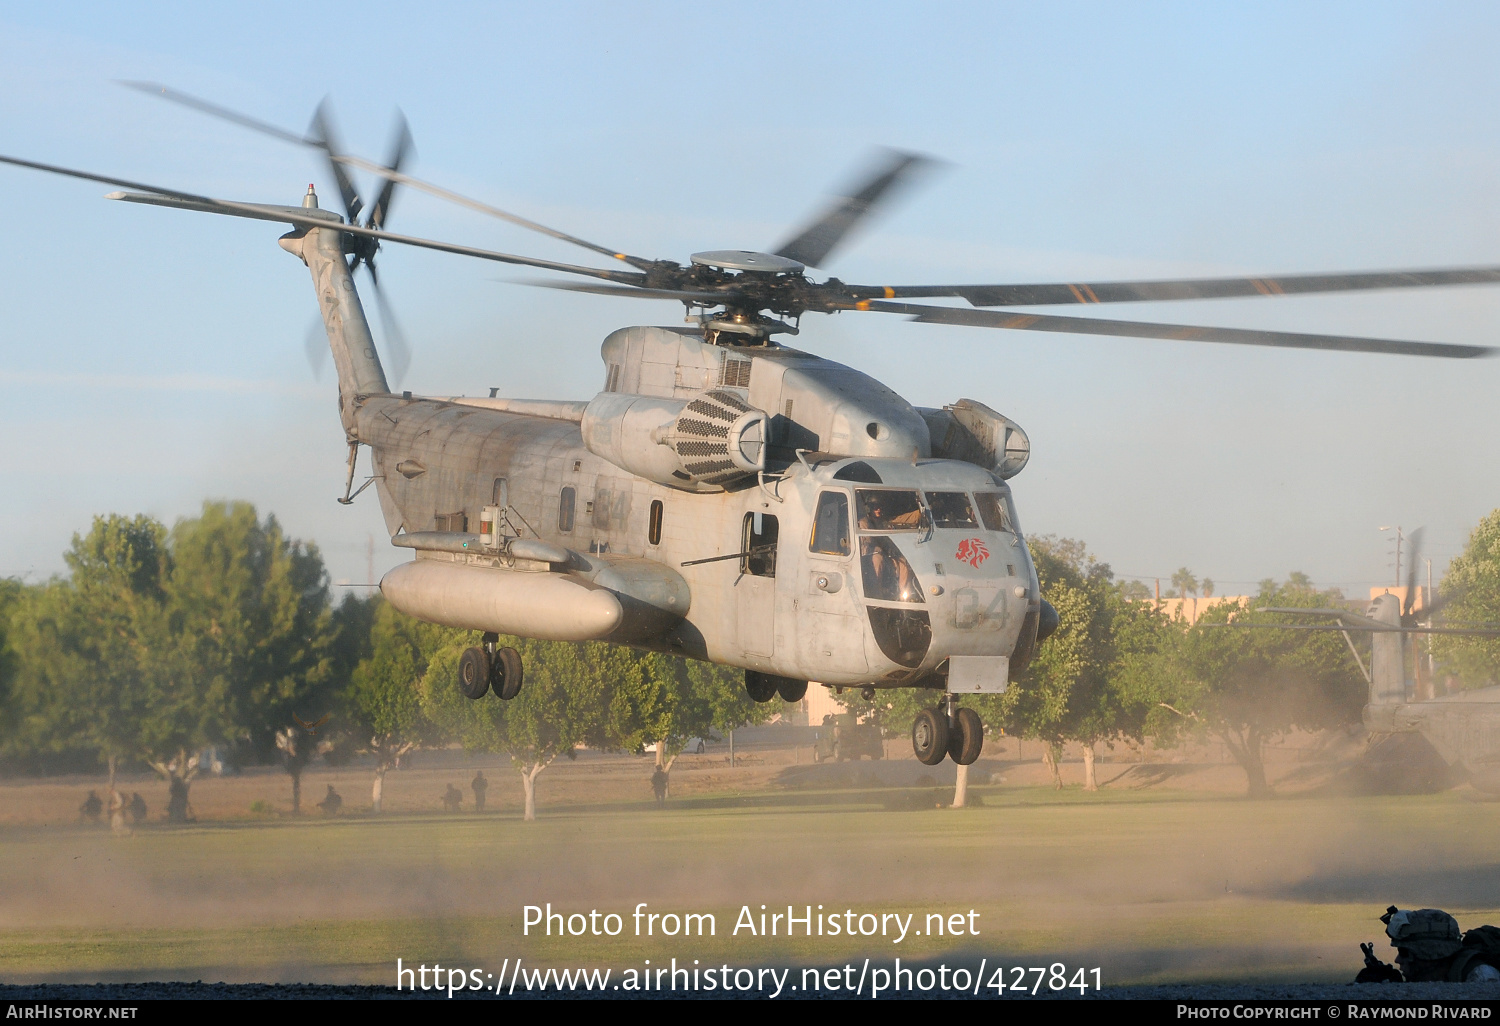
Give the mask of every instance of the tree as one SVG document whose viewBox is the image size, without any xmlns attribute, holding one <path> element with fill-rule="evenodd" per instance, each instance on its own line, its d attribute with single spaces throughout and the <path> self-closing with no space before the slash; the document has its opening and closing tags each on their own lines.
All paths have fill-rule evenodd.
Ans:
<svg viewBox="0 0 1500 1026">
<path fill-rule="evenodd" d="M 1111 662 L 1108 607 L 1112 574 L 1108 566 L 1095 560 L 1080 541 L 1038 535 L 1028 541 L 1043 593 L 1061 618 L 1059 628 L 1043 643 L 1021 679 L 1002 696 L 999 705 L 999 720 L 1009 731 L 1021 737 L 1039 740 L 1044 744 L 1044 761 L 1051 771 L 1055 787 L 1062 787 L 1059 762 L 1064 742 L 1085 732 L 1086 769 L 1092 769 L 1091 750 L 1099 727 L 1087 719 L 1091 704 L 1106 688 L 1105 676 Z"/>
<path fill-rule="evenodd" d="M 773 703 L 755 703 L 744 688 L 742 670 L 655 653 L 633 653 L 633 657 L 641 662 L 640 673 L 627 675 L 621 696 L 628 700 L 616 706 L 628 716 L 612 724 L 611 737 L 615 746 L 631 751 L 649 743 L 655 746 L 654 768 L 667 777 L 667 789 L 670 794 L 670 771 L 688 739 L 707 735 L 713 730 L 730 731 L 747 723 L 761 722 L 772 714 Z"/>
<path fill-rule="evenodd" d="M 201 517 L 179 522 L 170 534 L 152 517 L 97 516 L 87 536 L 75 536 L 66 558 L 71 573 L 33 591 L 13 618 L 26 724 L 21 731 L 34 750 L 86 745 L 113 770 L 121 757 L 141 758 L 169 784 L 168 819 L 187 819 L 189 785 L 199 769 L 197 752 L 204 744 L 270 740 L 275 726 L 327 685 L 331 635 L 324 570 L 315 550 L 284 538 L 273 517 L 262 523 L 248 504 L 206 503 Z"/>
<path fill-rule="evenodd" d="M 1246 773 L 1249 796 L 1264 797 L 1271 793 L 1265 774 L 1263 751 L 1266 741 L 1295 728 L 1320 729 L 1356 722 L 1365 697 L 1365 681 L 1337 633 L 1232 628 L 1224 625 L 1244 607 L 1225 603 L 1208 610 L 1191 628 L 1182 627 L 1174 643 L 1162 649 L 1159 671 L 1166 691 L 1176 696 L 1161 701 L 1160 707 L 1179 719 L 1179 726 L 1200 730 L 1219 738 Z M 1343 598 L 1337 590 L 1315 592 L 1305 574 L 1293 574 L 1285 585 L 1262 588 L 1258 604 L 1312 608 L 1340 606 Z"/>
<path fill-rule="evenodd" d="M 1183 606 L 1186 607 L 1186 600 L 1190 597 L 1197 598 L 1199 583 L 1196 576 L 1185 566 L 1178 569 L 1172 576 L 1171 580 L 1176 590 L 1176 595 L 1183 600 Z M 1196 613 L 1196 600 L 1193 607 Z"/>
<path fill-rule="evenodd" d="M 1450 562 L 1442 583 L 1442 592 L 1449 601 L 1444 616 L 1453 621 L 1500 622 L 1500 508 L 1486 516 L 1472 532 L 1463 551 Z M 1465 687 L 1480 687 L 1500 681 L 1500 638 L 1449 636 L 1432 636 L 1432 651 L 1436 659 L 1459 675 Z"/>
<path fill-rule="evenodd" d="M 455 642 L 455 632 L 403 615 L 378 598 L 344 614 L 347 620 L 365 620 L 364 609 L 374 611 L 366 634 L 368 653 L 353 670 L 343 703 L 350 729 L 359 732 L 359 738 L 369 738 L 366 749 L 376 760 L 372 796 L 372 811 L 382 812 L 384 779 L 389 770 L 399 765 L 400 759 L 416 748 L 441 736 L 423 710 L 420 686 L 434 654 Z"/>
<path fill-rule="evenodd" d="M 545 642 L 501 637 L 500 644 L 517 648 L 525 664 L 524 684 L 517 698 L 506 701 L 490 698 L 474 702 L 462 696 L 456 686 L 458 661 L 463 649 L 478 642 L 478 634 L 455 631 L 431 657 L 420 684 L 422 709 L 433 722 L 461 741 L 466 749 L 508 753 L 522 779 L 525 821 L 536 819 L 535 780 L 559 756 L 575 758 L 577 745 L 603 748 L 618 747 L 610 726 L 636 722 L 630 707 L 630 694 L 641 692 L 642 662 L 626 649 L 598 643 Z"/>
<path fill-rule="evenodd" d="M 34 752 L 85 748 L 106 764 L 111 792 L 120 759 L 143 756 L 142 727 L 154 714 L 151 705 L 163 677 L 171 678 L 173 642 L 169 631 L 165 585 L 171 569 L 164 527 L 151 517 L 96 516 L 88 535 L 75 535 L 64 559 L 72 574 L 28 590 L 12 618 L 12 644 L 15 651 L 22 744 Z"/>
</svg>

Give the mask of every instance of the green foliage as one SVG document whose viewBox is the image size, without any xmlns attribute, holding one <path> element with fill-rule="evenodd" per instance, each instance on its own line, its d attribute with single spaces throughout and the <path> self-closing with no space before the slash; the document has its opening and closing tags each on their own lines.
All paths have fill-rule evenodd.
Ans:
<svg viewBox="0 0 1500 1026">
<path fill-rule="evenodd" d="M 1339 633 L 1225 628 L 1225 623 L 1244 606 L 1222 604 L 1208 609 L 1196 624 L 1182 632 L 1177 644 L 1162 649 L 1159 670 L 1165 690 L 1176 695 L 1164 706 L 1184 722 L 1217 736 L 1246 771 L 1251 795 L 1268 794 L 1261 753 L 1265 741 L 1295 728 L 1314 730 L 1356 723 L 1366 692 L 1365 681 Z M 1317 592 L 1306 575 L 1293 573 L 1285 584 L 1263 583 L 1258 604 L 1316 609 L 1343 606 L 1343 596 L 1335 589 Z"/>
<path fill-rule="evenodd" d="M 1442 592 L 1451 599 L 1442 614 L 1444 619 L 1459 621 L 1500 622 L 1500 508 L 1484 518 L 1471 534 L 1464 551 L 1451 561 L 1442 583 Z M 1500 682 L 1500 638 L 1491 638 L 1435 635 L 1432 639 L 1434 656 L 1444 668 L 1459 675 L 1465 687 L 1480 687 Z"/>
<path fill-rule="evenodd" d="M 357 732 L 361 741 L 373 737 L 381 747 L 432 740 L 435 730 L 423 711 L 420 686 L 433 656 L 465 633 L 428 624 L 404 615 L 379 598 L 362 603 L 349 619 L 371 622 L 364 643 L 369 652 L 353 671 L 343 697 L 349 729 Z"/>
<path fill-rule="evenodd" d="M 83 747 L 107 760 L 138 757 L 184 781 L 193 775 L 186 753 L 202 745 L 259 739 L 268 749 L 275 727 L 297 710 L 324 700 L 332 680 L 330 651 L 333 635 L 322 563 L 315 550 L 285 538 L 273 517 L 262 522 L 245 503 L 205 503 L 201 517 L 182 521 L 170 533 L 153 517 L 98 516 L 86 535 L 76 535 L 65 558 L 71 574 L 19 592 L 10 621 L 10 648 L 15 654 L 15 680 L 7 705 L 13 717 L 6 734 L 10 750 L 33 754 Z"/>
<path fill-rule="evenodd" d="M 1131 600 L 1114 582 L 1109 566 L 1096 560 L 1079 541 L 1042 536 L 1029 540 L 1044 597 L 1059 611 L 1060 627 L 1041 647 L 1022 678 L 998 700 L 998 722 L 1019 736 L 1040 740 L 1055 746 L 1071 740 L 1091 745 L 1121 737 L 1140 739 L 1161 689 L 1149 665 L 1167 634 L 1166 621 L 1152 604 Z"/>
</svg>

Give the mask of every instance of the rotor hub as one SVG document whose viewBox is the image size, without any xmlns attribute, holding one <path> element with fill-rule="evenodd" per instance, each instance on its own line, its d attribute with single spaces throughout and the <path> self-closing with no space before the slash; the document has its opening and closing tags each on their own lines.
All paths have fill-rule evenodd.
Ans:
<svg viewBox="0 0 1500 1026">
<path fill-rule="evenodd" d="M 801 273 L 806 266 L 798 261 L 774 254 L 742 250 L 717 250 L 694 253 L 691 257 L 692 264 L 727 270 L 757 272 L 774 274 Z"/>
</svg>

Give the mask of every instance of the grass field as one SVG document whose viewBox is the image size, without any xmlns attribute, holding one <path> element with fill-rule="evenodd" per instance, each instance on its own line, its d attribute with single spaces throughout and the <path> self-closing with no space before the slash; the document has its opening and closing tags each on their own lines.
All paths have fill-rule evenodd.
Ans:
<svg viewBox="0 0 1500 1026">
<path fill-rule="evenodd" d="M 1378 914 L 1388 905 L 1447 907 L 1465 927 L 1500 920 L 1500 806 L 1465 791 L 1401 798 L 1296 797 L 1261 802 L 1183 791 L 1056 791 L 1036 787 L 983 786 L 983 807 L 960 810 L 921 808 L 922 789 L 711 791 L 674 800 L 667 808 L 621 800 L 548 809 L 529 825 L 510 813 L 250 820 L 148 828 L 120 840 L 95 827 L 13 825 L 0 828 L 0 982 L 181 979 L 392 983 L 395 960 L 490 969 L 519 956 L 536 965 L 626 967 L 673 958 L 735 965 L 840 964 L 852 958 L 989 957 L 990 963 L 1098 965 L 1110 984 L 1204 980 L 1348 980 L 1359 966 L 1358 941 L 1379 938 Z M 740 906 L 822 906 L 826 912 L 912 913 L 918 930 L 928 913 L 977 913 L 978 936 L 769 938 L 730 934 Z M 621 937 L 522 937 L 522 906 L 550 902 L 558 912 L 618 912 L 626 925 Z M 630 913 L 642 901 L 654 912 L 714 912 L 715 937 L 632 937 Z"/>
</svg>

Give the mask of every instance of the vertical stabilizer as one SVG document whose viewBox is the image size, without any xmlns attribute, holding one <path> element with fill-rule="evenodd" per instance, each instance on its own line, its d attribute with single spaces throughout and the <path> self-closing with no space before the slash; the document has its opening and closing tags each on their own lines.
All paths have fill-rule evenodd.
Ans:
<svg viewBox="0 0 1500 1026">
<path fill-rule="evenodd" d="M 1372 651 L 1371 678 L 1369 701 L 1370 705 L 1386 705 L 1404 703 L 1406 699 L 1404 645 L 1405 635 L 1395 631 L 1388 632 L 1372 631 Z M 1368 617 L 1395 627 L 1400 627 L 1400 601 L 1394 595 L 1386 594 L 1375 598 L 1365 612 Z"/>
<path fill-rule="evenodd" d="M 351 438 L 355 438 L 354 399 L 359 395 L 389 393 L 389 387 L 343 251 L 341 235 L 336 226 L 301 229 L 280 237 L 280 246 L 301 258 L 311 271 L 338 376 L 341 420 Z M 317 198 L 310 188 L 303 206 L 316 207 Z"/>
</svg>

